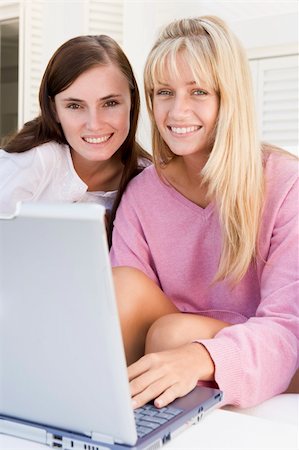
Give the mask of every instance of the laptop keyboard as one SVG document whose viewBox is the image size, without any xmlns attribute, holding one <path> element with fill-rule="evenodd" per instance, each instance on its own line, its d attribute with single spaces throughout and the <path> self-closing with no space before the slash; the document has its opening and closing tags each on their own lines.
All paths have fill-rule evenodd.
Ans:
<svg viewBox="0 0 299 450">
<path fill-rule="evenodd" d="M 171 406 L 165 407 L 159 409 L 154 406 L 150 404 L 147 404 L 142 407 L 135 410 L 134 411 L 136 425 L 138 438 L 141 438 L 145 436 L 162 425 L 166 423 L 182 412 L 182 410 Z"/>
</svg>

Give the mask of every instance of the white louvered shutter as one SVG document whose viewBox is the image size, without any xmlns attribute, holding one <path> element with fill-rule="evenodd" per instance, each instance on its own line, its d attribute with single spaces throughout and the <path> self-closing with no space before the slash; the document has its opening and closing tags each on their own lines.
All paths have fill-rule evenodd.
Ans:
<svg viewBox="0 0 299 450">
<path fill-rule="evenodd" d="M 107 1 L 89 0 L 88 4 L 87 21 L 87 26 L 88 34 L 104 34 L 108 35 L 117 41 L 121 45 L 123 41 L 123 1 L 117 1 L 115 0 Z"/>
<path fill-rule="evenodd" d="M 256 99 L 261 136 L 264 141 L 280 146 L 298 155 L 298 55 L 292 56 L 285 56 L 252 61 L 253 78 L 256 84 Z"/>
<path fill-rule="evenodd" d="M 19 121 L 20 125 L 36 117 L 39 113 L 38 93 L 42 75 L 43 69 L 41 62 L 42 60 L 42 35 L 43 31 L 42 26 L 43 22 L 42 9 L 42 2 L 34 0 L 30 1 L 21 2 L 20 17 L 20 30 L 23 34 L 21 38 L 20 55 L 20 72 L 22 75 L 20 79 L 19 91 L 21 98 L 21 103 L 23 106 L 20 110 Z"/>
</svg>

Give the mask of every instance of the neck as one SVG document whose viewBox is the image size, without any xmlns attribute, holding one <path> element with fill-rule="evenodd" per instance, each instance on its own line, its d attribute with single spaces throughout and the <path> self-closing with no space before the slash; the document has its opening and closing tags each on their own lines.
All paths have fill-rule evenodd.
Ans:
<svg viewBox="0 0 299 450">
<path fill-rule="evenodd" d="M 202 177 L 201 172 L 205 165 L 209 157 L 209 153 L 205 155 L 191 155 L 179 157 L 175 158 L 172 162 L 178 182 L 181 180 L 181 183 L 194 186 L 195 187 L 202 183 Z"/>
<path fill-rule="evenodd" d="M 118 189 L 123 170 L 123 165 L 117 153 L 108 160 L 102 161 L 89 161 L 83 158 L 75 152 L 71 150 L 72 161 L 76 172 L 81 179 L 88 187 L 88 191 L 110 191 Z"/>
<path fill-rule="evenodd" d="M 185 157 L 181 157 L 179 162 L 178 160 L 178 162 L 181 172 L 184 173 L 189 182 L 194 183 L 196 184 L 201 183 L 202 179 L 201 172 L 205 165 L 208 159 L 208 155 L 204 155 L 200 158 L 191 156 Z"/>
<path fill-rule="evenodd" d="M 203 156 L 201 159 L 190 156 L 191 157 L 178 157 L 173 160 L 163 169 L 163 173 L 167 181 L 179 192 L 194 203 L 203 208 L 204 208 L 209 204 L 209 200 L 207 196 L 207 186 L 202 183 L 202 178 L 201 171 L 207 162 L 208 156 Z"/>
</svg>

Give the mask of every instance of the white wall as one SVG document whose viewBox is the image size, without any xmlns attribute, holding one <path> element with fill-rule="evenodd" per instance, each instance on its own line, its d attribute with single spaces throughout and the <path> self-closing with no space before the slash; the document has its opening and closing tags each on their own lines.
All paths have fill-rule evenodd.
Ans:
<svg viewBox="0 0 299 450">
<path fill-rule="evenodd" d="M 237 35 L 247 50 L 249 57 L 253 58 L 263 56 L 274 56 L 298 53 L 298 1 L 224 1 L 172 1 L 164 0 L 160 1 L 124 0 L 124 37 L 123 46 L 133 66 L 140 88 L 142 96 L 142 108 L 138 134 L 140 142 L 148 149 L 150 149 L 150 127 L 146 112 L 143 94 L 142 73 L 146 57 L 157 36 L 159 29 L 172 20 L 178 18 L 210 14 L 218 15 L 228 23 Z"/>
</svg>

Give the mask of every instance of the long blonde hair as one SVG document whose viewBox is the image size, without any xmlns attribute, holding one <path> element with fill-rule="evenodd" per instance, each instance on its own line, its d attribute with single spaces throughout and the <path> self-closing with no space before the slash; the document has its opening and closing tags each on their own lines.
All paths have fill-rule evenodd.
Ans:
<svg viewBox="0 0 299 450">
<path fill-rule="evenodd" d="M 161 33 L 149 55 L 145 66 L 144 79 L 147 105 L 152 123 L 152 133 L 154 160 L 158 170 L 161 164 L 168 164 L 175 156 L 162 138 L 155 123 L 153 115 L 153 91 L 155 82 L 162 76 L 167 66 L 172 71 L 180 73 L 176 63 L 178 52 L 182 52 L 197 81 L 203 80 L 219 95 L 219 110 L 215 133 L 215 141 L 208 160 L 202 171 L 203 180 L 208 186 L 208 195 L 215 200 L 219 213 L 222 230 L 222 250 L 218 270 L 214 281 L 222 280 L 228 277 L 234 284 L 240 281 L 257 255 L 257 239 L 263 200 L 263 152 L 258 136 L 250 69 L 245 52 L 237 39 L 222 20 L 213 16 L 204 16 L 196 18 L 176 20 L 168 25 Z"/>
</svg>

